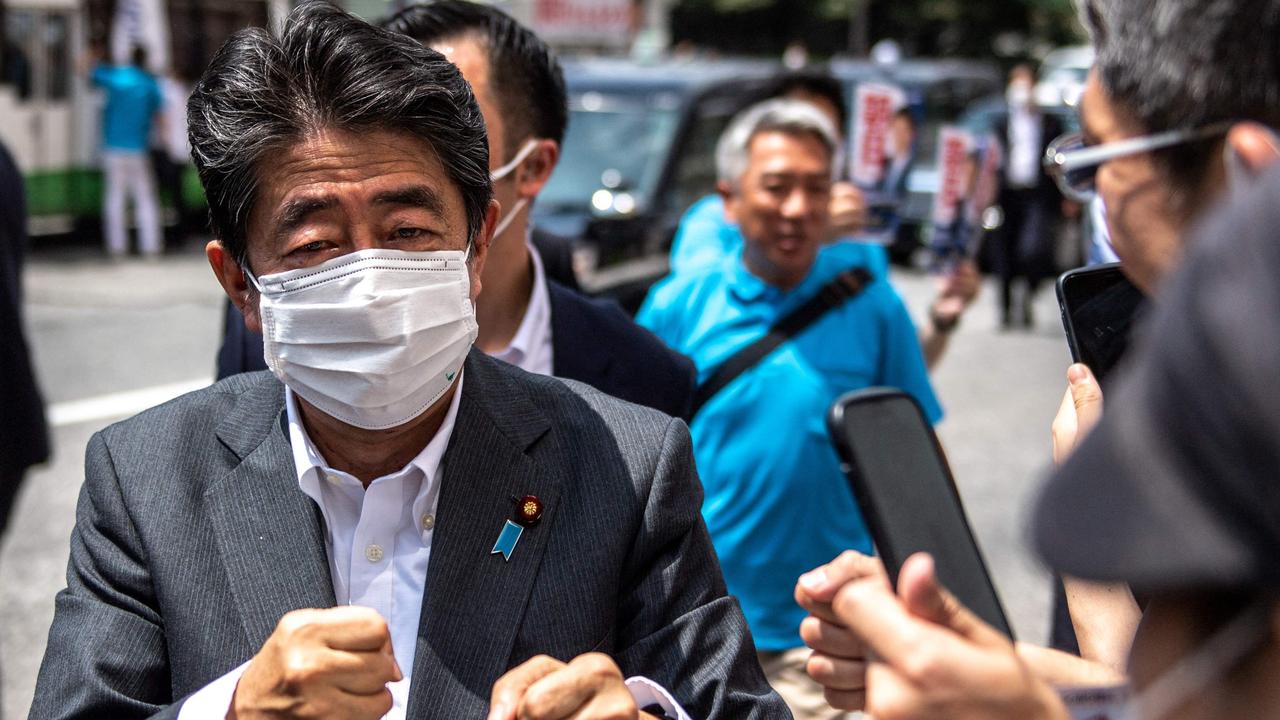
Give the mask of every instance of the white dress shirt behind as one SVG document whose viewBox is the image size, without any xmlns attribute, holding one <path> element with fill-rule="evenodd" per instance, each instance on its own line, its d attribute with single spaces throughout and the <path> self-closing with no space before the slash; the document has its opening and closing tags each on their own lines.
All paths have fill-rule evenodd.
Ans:
<svg viewBox="0 0 1280 720">
<path fill-rule="evenodd" d="M 505 350 L 490 355 L 495 358 L 535 374 L 552 375 L 554 362 L 550 298 L 544 267 L 536 247 L 529 240 L 527 244 L 533 266 L 533 285 L 525 314 L 517 331 L 510 344 Z"/>
<path fill-rule="evenodd" d="M 1032 189 L 1038 184 L 1040 171 L 1043 125 L 1041 115 L 1031 108 L 1010 108 L 1007 143 L 1009 148 L 1009 156 L 1006 178 L 1010 187 L 1017 189 Z"/>
<path fill-rule="evenodd" d="M 301 421 L 294 392 L 285 390 L 286 415 L 299 487 L 318 504 L 325 522 L 326 549 L 337 602 L 376 609 L 388 623 L 394 654 L 405 678 L 389 684 L 394 706 L 383 720 L 405 720 L 413 665 L 441 481 L 441 462 L 451 438 L 461 400 L 464 375 L 459 376 L 451 403 L 439 430 L 419 455 L 401 470 L 374 480 L 366 489 L 356 477 L 330 467 L 311 441 Z M 222 720 L 227 715 L 239 680 L 249 662 L 245 663 L 193 694 L 181 707 L 178 720 Z M 683 720 L 690 719 L 664 688 L 640 676 L 625 681 L 640 708 L 658 703 L 668 715 Z"/>
</svg>

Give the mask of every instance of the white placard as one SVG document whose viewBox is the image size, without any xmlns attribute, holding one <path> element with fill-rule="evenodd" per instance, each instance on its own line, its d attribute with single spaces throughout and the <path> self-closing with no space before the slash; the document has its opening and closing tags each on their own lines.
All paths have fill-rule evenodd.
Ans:
<svg viewBox="0 0 1280 720">
<path fill-rule="evenodd" d="M 906 95 L 901 89 L 894 86 L 876 83 L 861 83 L 855 94 L 853 140 L 850 150 L 850 177 L 854 183 L 864 188 L 876 188 L 883 179 L 891 138 L 891 131 L 894 114 L 906 104 Z"/>
<path fill-rule="evenodd" d="M 967 197 L 969 183 L 966 174 L 967 159 L 974 145 L 974 140 L 971 134 L 957 127 L 945 126 L 940 130 L 937 154 L 938 189 L 934 197 L 933 214 L 934 225 L 938 227 L 949 227 L 955 222 L 960 203 Z"/>
<path fill-rule="evenodd" d="M 534 0 L 531 19 L 532 29 L 547 42 L 565 42 L 609 45 L 629 42 L 637 27 L 636 5 L 631 0 Z"/>
</svg>

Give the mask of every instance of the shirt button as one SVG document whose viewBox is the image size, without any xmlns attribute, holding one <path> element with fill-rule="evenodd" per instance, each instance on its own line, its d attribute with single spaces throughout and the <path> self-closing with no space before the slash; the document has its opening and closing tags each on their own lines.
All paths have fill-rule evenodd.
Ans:
<svg viewBox="0 0 1280 720">
<path fill-rule="evenodd" d="M 423 530 L 429 531 L 433 529 L 435 524 L 435 519 L 433 515 L 429 514 L 424 514 L 421 519 Z"/>
<path fill-rule="evenodd" d="M 384 556 L 384 551 L 378 544 L 369 544 L 365 550 L 365 557 L 369 562 L 374 563 L 381 561 Z"/>
</svg>

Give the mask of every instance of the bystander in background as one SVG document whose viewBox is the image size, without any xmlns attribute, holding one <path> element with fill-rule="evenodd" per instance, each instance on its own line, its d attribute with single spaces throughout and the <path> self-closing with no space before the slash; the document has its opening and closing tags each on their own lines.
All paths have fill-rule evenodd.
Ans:
<svg viewBox="0 0 1280 720">
<path fill-rule="evenodd" d="M 114 260 L 127 255 L 126 203 L 132 201 L 138 232 L 138 245 L 143 256 L 153 258 L 162 253 L 161 220 L 153 171 L 149 164 L 148 153 L 153 124 L 163 104 L 160 86 L 147 69 L 147 52 L 139 46 L 132 50 L 130 63 L 123 65 L 109 65 L 98 61 L 90 73 L 91 82 L 105 91 L 106 99 L 102 124 L 102 149 L 105 187 L 104 191 L 103 220 L 108 253 Z"/>
</svg>

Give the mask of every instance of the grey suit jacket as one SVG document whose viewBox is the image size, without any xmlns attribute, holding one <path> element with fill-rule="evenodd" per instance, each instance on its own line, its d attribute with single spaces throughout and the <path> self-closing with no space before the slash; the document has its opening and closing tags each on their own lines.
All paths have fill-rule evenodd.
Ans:
<svg viewBox="0 0 1280 720">
<path fill-rule="evenodd" d="M 583 385 L 530 375 L 472 351 L 456 426 L 443 462 L 443 480 L 415 657 L 408 714 L 410 719 L 483 717 L 493 682 L 509 669 L 540 652 L 565 660 L 591 650 L 609 653 L 627 675 L 645 675 L 667 687 L 695 718 L 776 718 L 790 714 L 765 682 L 740 608 L 727 593 L 699 511 L 702 498 L 685 425 L 660 413 L 616 400 Z M 228 379 L 105 429 L 90 440 L 65 589 L 60 594 L 30 718 L 176 718 L 182 699 L 252 657 L 288 610 L 335 605 L 319 509 L 298 487 L 283 415 L 283 386 L 265 372 Z M 547 508 L 540 524 L 526 530 L 509 562 L 490 552 L 519 495 L 536 494 Z"/>
</svg>

